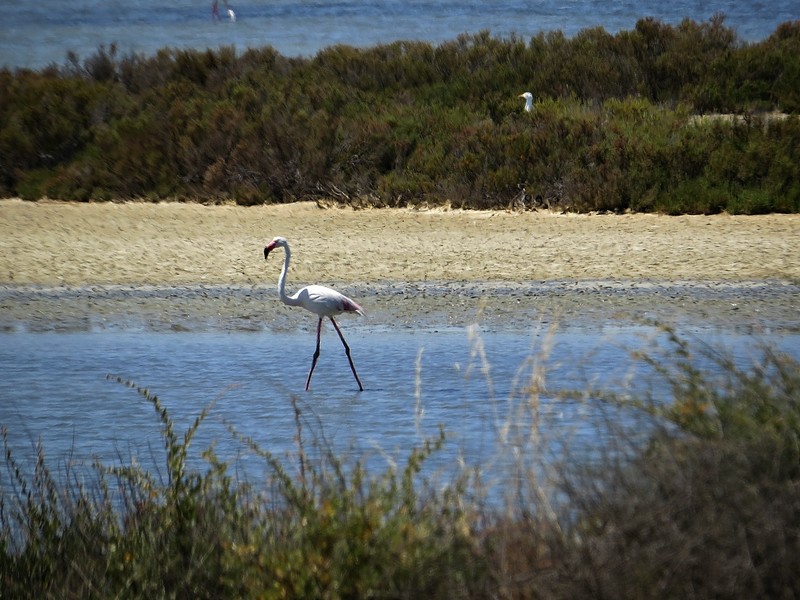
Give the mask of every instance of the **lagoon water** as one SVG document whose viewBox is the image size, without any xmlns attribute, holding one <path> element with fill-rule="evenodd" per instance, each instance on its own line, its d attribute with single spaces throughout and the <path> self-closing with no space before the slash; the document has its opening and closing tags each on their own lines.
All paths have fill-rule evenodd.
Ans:
<svg viewBox="0 0 800 600">
<path fill-rule="evenodd" d="M 407 455 L 409 447 L 444 426 L 449 438 L 444 460 L 486 461 L 496 454 L 498 442 L 509 424 L 519 424 L 532 368 L 549 339 L 542 330 L 489 331 L 472 338 L 466 328 L 408 331 L 343 324 L 366 390 L 358 393 L 338 340 L 328 326 L 311 393 L 302 391 L 314 344 L 313 331 L 292 332 L 91 330 L 0 333 L 0 425 L 6 427 L 13 451 L 24 464 L 31 464 L 38 439 L 51 459 L 80 463 L 136 459 L 163 464 L 159 422 L 151 405 L 137 392 L 106 378 L 109 373 L 149 388 L 161 398 L 182 433 L 206 406 L 211 407 L 194 446 L 201 450 L 213 442 L 220 456 L 255 463 L 228 430 L 229 425 L 264 448 L 281 454 L 294 450 L 296 430 L 291 399 L 295 398 L 305 425 L 338 449 L 351 447 L 383 458 Z M 211 20 L 211 0 L 73 0 L 39 0 L 25 3 L 0 2 L 0 66 L 36 68 L 64 63 L 69 50 L 87 58 L 101 45 L 115 44 L 121 54 L 152 54 L 162 47 L 197 48 L 233 46 L 239 51 L 268 44 L 287 56 L 309 56 L 332 44 L 370 45 L 404 39 L 437 43 L 486 29 L 495 35 L 530 37 L 542 31 L 561 30 L 570 36 L 587 27 L 600 26 L 611 32 L 633 28 L 639 18 L 651 16 L 675 25 L 686 17 L 703 21 L 720 12 L 745 42 L 767 38 L 780 23 L 800 18 L 797 0 L 699 1 L 508 0 L 493 2 L 406 0 L 229 0 L 237 15 L 236 22 Z M 548 370 L 541 408 L 546 428 L 568 431 L 583 444 L 597 438 L 604 407 L 559 397 L 559 391 L 595 386 L 625 392 L 630 384 L 662 394 L 666 391 L 630 353 L 643 347 L 660 351 L 655 330 L 635 324 L 597 322 L 591 327 L 558 330 L 546 361 Z M 723 344 L 745 364 L 757 359 L 754 340 L 737 330 L 695 328 L 685 333 Z M 769 337 L 769 341 L 800 359 L 800 335 L 796 331 Z M 9 473 L 0 468 L 0 486 Z"/>
<path fill-rule="evenodd" d="M 72 0 L 38 0 L 34 2 L 0 2 L 0 66 L 35 68 L 66 62 L 67 51 L 74 51 L 82 60 L 102 46 L 116 45 L 120 53 L 151 55 L 163 47 L 205 49 L 231 45 L 239 51 L 269 45 L 286 56 L 311 56 L 321 49 L 336 44 L 367 46 L 399 40 L 418 40 L 438 43 L 456 38 L 460 34 L 487 30 L 497 36 L 518 35 L 526 39 L 541 32 L 559 30 L 571 36 L 583 29 L 599 26 L 612 33 L 632 29 L 639 18 L 652 17 L 673 25 L 686 17 L 703 22 L 720 12 L 743 41 L 758 41 L 770 35 L 780 23 L 800 18 L 797 0 L 778 0 L 768 3 L 758 0 L 677 0 L 668 3 L 651 0 L 504 0 L 489 2 L 452 0 L 229 0 L 237 16 L 236 21 L 212 19 L 211 0 Z M 219 0 L 220 12 L 224 13 L 223 0 Z"/>
<path fill-rule="evenodd" d="M 537 414 L 543 433 L 560 442 L 550 447 L 555 459 L 564 441 L 588 448 L 601 441 L 613 407 L 601 401 L 563 397 L 562 391 L 594 389 L 668 397 L 667 386 L 631 354 L 634 349 L 669 358 L 673 350 L 655 329 L 641 324 L 610 322 L 558 329 L 551 335 L 537 325 L 526 331 L 483 330 L 479 327 L 380 331 L 348 320 L 342 324 L 366 390 L 358 392 L 338 339 L 329 324 L 323 334 L 322 353 L 308 394 L 302 390 L 314 345 L 314 329 L 290 332 L 93 330 L 76 332 L 18 332 L 0 334 L 0 424 L 7 428 L 11 448 L 22 465 L 33 466 L 36 442 L 41 441 L 51 465 L 127 462 L 134 458 L 149 469 L 163 470 L 163 451 L 158 418 L 151 404 L 135 390 L 107 378 L 107 374 L 129 380 L 156 393 L 175 421 L 179 437 L 206 406 L 210 411 L 195 440 L 196 455 L 213 443 L 218 455 L 245 470 L 246 477 L 258 477 L 264 466 L 229 430 L 229 426 L 279 456 L 290 455 L 295 449 L 294 397 L 308 439 L 324 440 L 337 451 L 371 456 L 381 464 L 407 457 L 411 447 L 444 427 L 448 441 L 439 458 L 442 464 L 491 464 L 505 442 L 523 445 L 530 432 L 530 387 L 535 369 L 546 368 Z M 729 353 L 745 368 L 759 361 L 758 342 L 764 341 L 800 360 L 800 331 L 781 332 L 760 341 L 735 330 L 686 327 L 679 333 L 699 349 L 706 344 Z M 9 474 L 2 469 L 0 487 Z"/>
</svg>

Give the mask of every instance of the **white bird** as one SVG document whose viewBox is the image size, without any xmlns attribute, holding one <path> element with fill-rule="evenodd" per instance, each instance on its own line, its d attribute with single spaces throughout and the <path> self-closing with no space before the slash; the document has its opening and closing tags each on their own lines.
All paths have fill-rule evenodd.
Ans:
<svg viewBox="0 0 800 600">
<path fill-rule="evenodd" d="M 215 21 L 219 21 L 220 17 L 219 14 L 219 0 L 213 0 L 212 5 L 212 19 Z M 223 0 L 227 15 L 232 22 L 236 22 L 236 15 L 234 11 L 228 4 L 228 0 Z"/>
<path fill-rule="evenodd" d="M 311 379 L 320 351 L 321 326 L 324 317 L 330 318 L 343 344 L 351 368 L 359 387 L 359 392 L 364 390 L 350 354 L 350 348 L 333 316 L 348 312 L 355 313 L 364 316 L 364 311 L 359 305 L 349 298 L 335 290 L 321 285 L 311 285 L 303 288 L 291 296 L 287 295 L 285 289 L 286 278 L 291 256 L 290 248 L 286 239 L 282 237 L 276 237 L 264 247 L 264 256 L 266 261 L 270 252 L 279 246 L 285 249 L 285 257 L 283 267 L 279 278 L 278 287 L 280 299 L 285 305 L 302 307 L 318 316 L 316 348 L 307 378 L 305 389 L 309 389 Z"/>
<path fill-rule="evenodd" d="M 531 112 L 533 109 L 533 94 L 529 92 L 525 92 L 517 97 L 526 99 L 525 108 L 524 108 L 526 112 Z"/>
</svg>

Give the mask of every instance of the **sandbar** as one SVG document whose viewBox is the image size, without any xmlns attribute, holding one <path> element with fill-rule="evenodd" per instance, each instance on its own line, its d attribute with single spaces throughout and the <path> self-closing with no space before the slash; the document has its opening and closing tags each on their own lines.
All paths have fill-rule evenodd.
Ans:
<svg viewBox="0 0 800 600">
<path fill-rule="evenodd" d="M 430 209 L 354 209 L 310 202 L 250 207 L 188 203 L 111 202 L 106 203 L 32 202 L 0 199 L 0 325 L 1 330 L 133 326 L 177 329 L 291 327 L 302 318 L 278 304 L 275 288 L 283 257 L 276 252 L 265 262 L 262 247 L 276 234 L 288 238 L 292 249 L 289 290 L 314 282 L 335 287 L 365 305 L 371 326 L 434 327 L 461 326 L 479 317 L 498 326 L 521 327 L 545 312 L 571 320 L 606 318 L 618 313 L 626 318 L 735 320 L 748 327 L 796 328 L 800 311 L 800 215 L 711 216 L 670 216 L 651 214 L 563 214 L 549 211 L 519 212 Z"/>
</svg>

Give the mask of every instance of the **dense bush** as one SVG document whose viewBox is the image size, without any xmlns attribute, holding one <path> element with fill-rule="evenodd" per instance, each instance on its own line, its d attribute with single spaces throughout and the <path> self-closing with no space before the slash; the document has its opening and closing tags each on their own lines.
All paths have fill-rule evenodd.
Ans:
<svg viewBox="0 0 800 600">
<path fill-rule="evenodd" d="M 115 47 L 103 48 L 82 62 L 72 54 L 64 66 L 53 65 L 40 71 L 0 70 L 0 195 L 87 200 L 126 198 L 228 200 L 246 204 L 328 197 L 360 205 L 393 206 L 423 202 L 475 208 L 548 205 L 571 210 L 698 212 L 800 211 L 798 144 L 800 97 L 800 22 L 785 23 L 761 43 L 744 44 L 718 15 L 705 24 L 686 20 L 675 27 L 644 18 L 631 30 L 612 35 L 597 27 L 568 38 L 559 32 L 541 33 L 527 42 L 519 38 L 497 39 L 485 32 L 443 43 L 401 42 L 364 49 L 335 45 L 308 59 L 283 57 L 268 47 L 237 53 L 231 48 L 202 51 L 164 49 L 153 56 L 118 56 Z M 533 114 L 524 113 L 518 94 L 529 89 L 538 98 Z M 696 119 L 696 114 L 735 113 L 736 119 Z M 771 111 L 789 113 L 787 118 L 773 117 Z"/>
<path fill-rule="evenodd" d="M 639 405 L 656 416 L 659 424 L 643 451 L 634 451 L 633 459 L 614 466 L 605 461 L 601 467 L 570 475 L 565 490 L 577 512 L 576 538 L 570 541 L 566 569 L 572 578 L 568 585 L 573 597 L 657 598 L 790 598 L 800 596 L 800 579 L 793 569 L 800 556 L 800 366 L 797 362 L 766 349 L 759 365 L 747 373 L 736 368 L 730 359 L 710 349 L 703 351 L 725 374 L 711 379 L 698 370 L 694 350 L 671 333 L 675 358 L 670 361 L 651 361 L 672 388 L 673 403 L 645 402 Z"/>
</svg>

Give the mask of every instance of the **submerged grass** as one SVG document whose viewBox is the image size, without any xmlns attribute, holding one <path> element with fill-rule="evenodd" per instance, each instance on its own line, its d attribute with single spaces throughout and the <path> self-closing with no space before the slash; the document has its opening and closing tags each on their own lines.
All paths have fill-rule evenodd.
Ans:
<svg viewBox="0 0 800 600">
<path fill-rule="evenodd" d="M 263 482 L 241 482 L 211 448 L 204 449 L 202 468 L 187 460 L 193 439 L 208 413 L 207 407 L 182 435 L 156 394 L 117 377 L 152 406 L 162 426 L 164 476 L 146 471 L 133 460 L 122 466 L 93 465 L 92 469 L 53 474 L 40 444 L 32 474 L 25 472 L 11 450 L 7 430 L 3 428 L 6 476 L 0 479 L 0 586 L 3 598 L 575 598 L 798 597 L 800 589 L 800 409 L 800 364 L 766 347 L 757 365 L 744 371 L 723 354 L 700 348 L 717 368 L 707 372 L 698 368 L 694 349 L 667 328 L 668 360 L 647 353 L 638 357 L 669 384 L 669 399 L 648 397 L 645 393 L 555 392 L 546 389 L 546 359 L 553 329 L 545 331 L 543 349 L 520 366 L 513 396 L 497 404 L 498 456 L 496 464 L 454 470 L 445 480 L 431 476 L 425 466 L 447 441 L 444 432 L 422 438 L 423 392 L 418 384 L 416 415 L 420 441 L 400 464 L 368 469 L 364 458 L 337 456 L 295 400 L 296 452 L 290 458 L 276 456 L 231 429 L 231 435 L 246 444 L 265 466 Z M 546 412 L 560 401 L 607 416 L 607 433 L 589 454 L 570 443 L 569 432 L 553 431 Z M 476 333 L 472 331 L 473 359 L 491 389 L 491 367 Z"/>
</svg>

